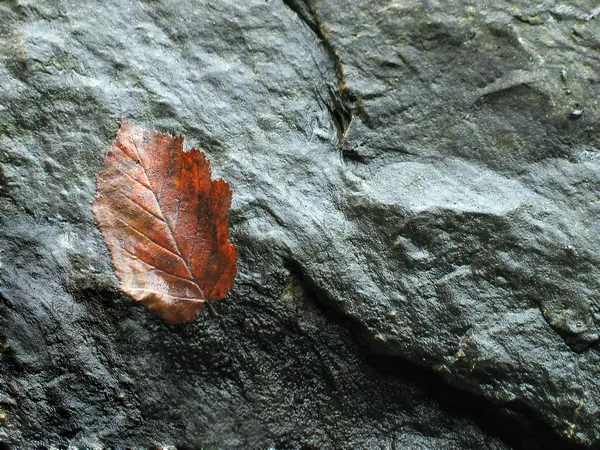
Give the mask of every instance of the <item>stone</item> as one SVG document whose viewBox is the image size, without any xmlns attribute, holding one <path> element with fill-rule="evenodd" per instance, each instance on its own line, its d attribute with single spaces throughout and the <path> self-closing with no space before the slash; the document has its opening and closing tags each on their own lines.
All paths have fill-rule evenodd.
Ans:
<svg viewBox="0 0 600 450">
<path fill-rule="evenodd" d="M 0 3 L 0 409 L 7 417 L 0 425 L 0 443 L 23 446 L 155 446 L 226 448 L 585 448 L 599 445 L 598 405 L 600 250 L 598 186 L 598 90 L 597 51 L 600 29 L 593 2 L 470 2 L 259 0 L 102 2 L 9 0 Z M 228 298 L 214 306 L 220 318 L 205 313 L 193 324 L 169 326 L 120 293 L 107 250 L 91 215 L 95 176 L 123 118 L 143 127 L 185 135 L 187 146 L 201 148 L 211 160 L 214 176 L 226 179 L 234 191 L 229 231 L 240 252 L 237 281 Z M 585 111 L 576 121 L 569 117 L 575 109 Z"/>
</svg>

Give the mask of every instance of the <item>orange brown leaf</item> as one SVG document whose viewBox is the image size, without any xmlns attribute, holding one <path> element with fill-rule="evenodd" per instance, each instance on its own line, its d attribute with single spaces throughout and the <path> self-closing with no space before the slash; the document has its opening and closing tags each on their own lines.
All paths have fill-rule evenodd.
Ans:
<svg viewBox="0 0 600 450">
<path fill-rule="evenodd" d="M 106 155 L 102 171 L 97 175 L 97 189 L 93 212 L 111 256 L 122 291 L 171 324 L 193 320 L 207 302 L 223 299 L 233 285 L 236 272 L 237 248 L 229 242 L 228 215 L 232 194 L 230 187 L 223 179 L 212 180 L 210 163 L 202 152 L 193 148 L 185 153 L 183 149 L 183 137 L 174 137 L 168 134 L 144 130 L 122 121 L 116 140 Z"/>
</svg>

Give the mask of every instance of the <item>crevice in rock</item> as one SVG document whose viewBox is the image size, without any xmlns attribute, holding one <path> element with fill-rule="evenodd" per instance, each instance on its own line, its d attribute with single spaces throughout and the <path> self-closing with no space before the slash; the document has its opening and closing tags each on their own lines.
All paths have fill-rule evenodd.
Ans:
<svg viewBox="0 0 600 450">
<path fill-rule="evenodd" d="M 566 440 L 541 419 L 522 402 L 516 401 L 502 405 L 493 403 L 477 395 L 448 385 L 439 375 L 398 356 L 379 353 L 371 347 L 365 327 L 356 320 L 346 315 L 326 293 L 316 285 L 299 262 L 289 257 L 285 263 L 287 269 L 303 288 L 308 298 L 329 320 L 350 330 L 365 363 L 376 369 L 379 373 L 392 376 L 424 387 L 430 397 L 457 415 L 471 420 L 492 436 L 496 437 L 514 449 L 547 450 L 572 449 L 572 450 L 588 448 Z"/>
<path fill-rule="evenodd" d="M 329 112 L 333 122 L 337 130 L 338 146 L 344 157 L 351 156 L 345 152 L 345 142 L 354 117 L 354 112 L 355 102 L 349 92 L 346 82 L 346 75 L 341 56 L 333 44 L 331 39 L 325 28 L 320 16 L 317 8 L 313 0 L 283 0 L 283 3 L 297 15 L 313 32 L 321 42 L 334 64 L 334 68 L 338 79 L 335 87 L 330 84 L 327 87 L 327 98 L 320 97 Z"/>
</svg>

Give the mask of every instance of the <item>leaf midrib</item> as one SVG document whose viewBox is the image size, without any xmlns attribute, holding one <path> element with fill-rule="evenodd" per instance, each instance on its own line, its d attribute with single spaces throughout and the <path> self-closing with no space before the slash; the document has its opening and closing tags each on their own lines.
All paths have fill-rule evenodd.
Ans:
<svg viewBox="0 0 600 450">
<path fill-rule="evenodd" d="M 143 170 L 149 188 L 157 202 L 159 211 L 163 217 L 161 218 L 157 217 L 157 219 L 163 221 L 166 227 L 174 242 L 178 257 L 183 261 L 184 265 L 190 276 L 190 280 L 197 288 L 204 298 L 205 294 L 203 290 L 199 285 L 189 265 L 179 247 L 176 236 L 162 211 L 162 205 L 148 176 L 147 170 L 142 161 L 137 145 L 133 139 L 130 141 L 133 143 L 138 161 Z M 157 243 L 162 249 L 164 247 Z M 164 269 L 163 272 L 168 273 Z"/>
</svg>

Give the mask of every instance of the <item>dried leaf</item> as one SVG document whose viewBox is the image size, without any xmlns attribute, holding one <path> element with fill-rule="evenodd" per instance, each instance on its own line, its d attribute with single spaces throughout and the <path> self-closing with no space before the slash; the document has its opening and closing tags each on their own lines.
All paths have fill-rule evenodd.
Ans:
<svg viewBox="0 0 600 450">
<path fill-rule="evenodd" d="M 188 152 L 183 152 L 183 138 L 141 129 L 123 121 L 116 139 L 105 158 L 102 171 L 98 174 L 96 199 L 93 205 L 93 212 L 105 242 L 110 250 L 112 260 L 122 291 L 168 322 L 175 323 L 187 322 L 195 318 L 206 302 L 223 299 L 233 284 L 236 273 L 237 248 L 229 243 L 228 212 L 231 202 L 231 189 L 223 179 L 211 180 L 210 163 L 202 152 L 193 148 Z"/>
</svg>

